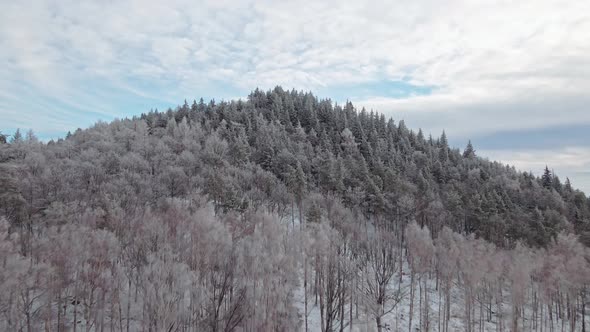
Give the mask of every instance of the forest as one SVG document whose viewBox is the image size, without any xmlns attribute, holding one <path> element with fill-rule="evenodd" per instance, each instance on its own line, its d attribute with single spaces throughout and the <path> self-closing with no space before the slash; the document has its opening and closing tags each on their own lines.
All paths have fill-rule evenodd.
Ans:
<svg viewBox="0 0 590 332">
<path fill-rule="evenodd" d="M 277 87 L 268 91 L 256 89 L 245 100 L 219 101 L 196 100 L 165 111 L 153 110 L 135 117 L 104 122 L 70 132 L 64 138 L 43 142 L 30 131 L 0 138 L 0 331 L 251 331 L 586 331 L 590 257 L 590 198 L 547 168 L 539 176 L 481 157 L 469 141 L 463 149 L 449 146 L 446 132 L 434 137 L 407 127 L 403 120 L 388 119 L 382 114 L 316 97 L 311 93 Z"/>
</svg>

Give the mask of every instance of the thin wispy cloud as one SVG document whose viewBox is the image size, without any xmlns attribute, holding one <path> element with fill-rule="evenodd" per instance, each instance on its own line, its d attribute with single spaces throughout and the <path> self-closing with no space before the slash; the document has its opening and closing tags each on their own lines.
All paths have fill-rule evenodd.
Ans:
<svg viewBox="0 0 590 332">
<path fill-rule="evenodd" d="M 563 182 L 568 177 L 572 182 L 574 187 L 584 189 L 590 188 L 590 155 L 590 147 L 568 147 L 563 149 L 524 150 L 518 149 L 482 150 L 479 152 L 492 160 L 497 160 L 506 163 L 524 171 L 531 171 L 537 176 L 541 175 L 541 171 L 546 167 L 552 168 L 552 165 L 557 165 L 559 170 L 558 174 Z M 589 191 L 585 190 L 586 194 Z"/>
<path fill-rule="evenodd" d="M 27 126 L 47 138 L 97 121 L 137 114 L 155 107 L 162 108 L 201 96 L 219 99 L 246 94 L 255 87 L 270 88 L 276 85 L 319 92 L 323 96 L 342 101 L 349 98 L 360 106 L 375 109 L 436 134 L 444 129 L 459 139 L 485 137 L 503 130 L 550 128 L 554 126 L 590 125 L 589 97 L 590 81 L 590 3 L 586 1 L 482 1 L 467 3 L 460 1 L 375 2 L 371 1 L 274 2 L 270 1 L 129 1 L 116 2 L 40 1 L 6 2 L 0 5 L 0 89 L 0 123 L 4 131 Z"/>
</svg>

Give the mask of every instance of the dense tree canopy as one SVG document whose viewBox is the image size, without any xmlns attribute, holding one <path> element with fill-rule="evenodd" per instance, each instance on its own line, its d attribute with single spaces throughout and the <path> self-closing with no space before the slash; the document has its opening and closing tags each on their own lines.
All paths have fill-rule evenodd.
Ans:
<svg viewBox="0 0 590 332">
<path fill-rule="evenodd" d="M 451 281 L 456 280 L 464 292 L 467 326 L 474 322 L 476 303 L 495 303 L 501 309 L 503 286 L 520 289 L 535 281 L 532 290 L 548 304 L 567 298 L 568 317 L 576 317 L 575 298 L 584 292 L 588 275 L 585 249 L 578 241 L 590 246 L 590 201 L 566 179 L 564 185 L 548 167 L 541 177 L 477 156 L 470 141 L 464 151 L 450 147 L 445 132 L 438 138 L 428 137 L 378 113 L 318 99 L 313 94 L 276 88 L 270 91 L 253 90 L 246 101 L 195 101 L 164 112 L 153 111 L 134 118 L 97 123 L 89 129 L 79 129 L 56 141 L 40 142 L 31 131 L 0 141 L 0 258 L 5 272 L 0 272 L 2 326 L 14 330 L 33 330 L 54 324 L 60 329 L 74 327 L 81 321 L 88 328 L 168 330 L 291 330 L 301 322 L 295 314 L 293 297 L 303 273 L 306 325 L 308 294 L 314 297 L 321 313 L 322 330 L 333 331 L 353 324 L 352 305 L 361 306 L 381 330 L 382 320 L 409 292 L 411 316 L 418 295 L 419 325 L 430 330 L 429 277 L 436 272 L 445 311 L 437 330 L 449 330 Z M 515 327 L 528 296 L 515 291 L 511 292 Z M 411 269 L 410 292 L 391 286 L 403 274 L 404 265 Z M 567 273 L 570 279 L 558 281 L 551 274 Z M 558 263 L 557 258 L 570 260 L 578 269 Z M 511 264 L 505 250 L 516 253 Z M 524 261 L 537 262 L 523 270 Z"/>
</svg>

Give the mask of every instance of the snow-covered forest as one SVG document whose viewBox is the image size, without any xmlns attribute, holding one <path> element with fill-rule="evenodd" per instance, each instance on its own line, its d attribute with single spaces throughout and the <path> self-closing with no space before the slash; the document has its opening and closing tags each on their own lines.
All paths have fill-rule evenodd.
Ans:
<svg viewBox="0 0 590 332">
<path fill-rule="evenodd" d="M 196 101 L 165 112 L 152 111 L 135 118 L 96 123 L 92 128 L 77 130 L 56 141 L 40 142 L 32 132 L 18 132 L 0 141 L 0 331 L 509 331 L 586 331 L 587 286 L 590 282 L 590 199 L 547 169 L 540 177 L 482 158 L 470 143 L 461 150 L 449 146 L 445 132 L 434 138 L 375 112 L 355 109 L 350 102 L 342 106 L 306 93 L 277 89 L 252 92 L 246 101 Z"/>
</svg>

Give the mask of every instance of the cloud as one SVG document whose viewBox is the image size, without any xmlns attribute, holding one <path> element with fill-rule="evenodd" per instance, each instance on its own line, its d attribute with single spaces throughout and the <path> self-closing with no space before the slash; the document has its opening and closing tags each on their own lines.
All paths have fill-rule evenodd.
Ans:
<svg viewBox="0 0 590 332">
<path fill-rule="evenodd" d="M 404 79 L 415 86 L 435 86 L 440 88 L 432 96 L 408 97 L 404 100 L 381 98 L 359 101 L 387 112 L 397 107 L 403 111 L 426 110 L 447 111 L 463 108 L 469 109 L 494 102 L 519 105 L 541 92 L 554 99 L 584 96 L 589 85 L 590 69 L 588 33 L 590 29 L 590 5 L 586 2 L 522 1 L 517 4 L 498 1 L 470 3 L 449 0 L 443 7 L 436 1 L 398 2 L 382 1 L 326 2 L 216 1 L 144 1 L 130 0 L 111 3 L 66 1 L 13 2 L 4 4 L 0 15 L 1 59 L 12 68 L 1 84 L 10 91 L 15 81 L 28 81 L 41 93 L 59 98 L 63 93 L 76 88 L 80 81 L 106 80 L 132 98 L 159 93 L 162 99 L 169 100 L 207 88 L 207 81 L 217 80 L 245 92 L 257 86 L 268 88 L 277 84 L 308 90 Z M 160 91 L 144 90 L 137 82 L 150 80 L 172 90 Z M 78 99 L 83 102 L 85 96 L 69 96 Z"/>
<path fill-rule="evenodd" d="M 580 146 L 590 141 L 590 124 L 582 124 L 561 126 L 557 125 L 545 128 L 527 130 L 522 128 L 514 130 L 502 130 L 492 134 L 476 136 L 472 141 L 479 149 L 511 149 L 532 151 L 555 150 L 562 149 L 574 146 Z M 455 137 L 451 136 L 451 142 Z M 464 142 L 459 143 L 464 144 Z"/>
<path fill-rule="evenodd" d="M 571 125 L 590 124 L 590 112 L 588 108 L 590 104 L 590 98 L 589 94 L 564 92 L 559 94 L 553 90 L 540 88 L 527 90 L 498 91 L 496 94 L 489 90 L 489 95 L 482 92 L 474 92 L 467 90 L 453 93 L 447 92 L 439 92 L 435 89 L 433 94 L 399 98 L 378 97 L 364 100 L 354 100 L 356 104 L 381 111 L 397 119 L 404 119 L 412 127 L 421 127 L 428 132 L 439 134 L 444 128 L 452 136 L 457 136 L 465 139 L 483 136 L 501 131 L 514 130 L 522 130 Z"/>
<path fill-rule="evenodd" d="M 590 193 L 590 147 L 584 146 L 571 146 L 562 149 L 540 150 L 509 150 L 505 149 L 495 150 L 482 150 L 478 151 L 479 155 L 485 156 L 492 160 L 500 161 L 514 166 L 521 171 L 531 171 L 538 176 L 541 174 L 546 166 L 553 170 L 564 181 L 566 177 L 570 178 L 574 187 L 580 189 L 586 193 Z"/>
</svg>

